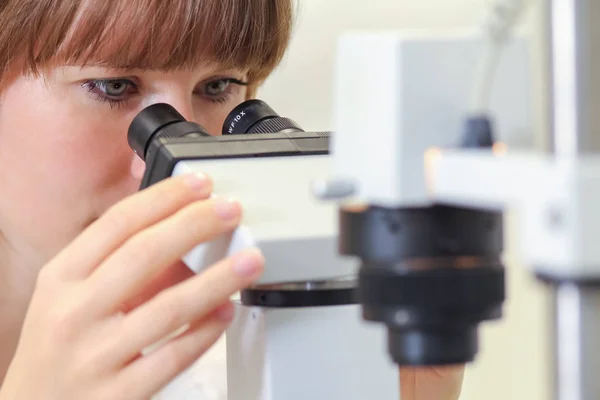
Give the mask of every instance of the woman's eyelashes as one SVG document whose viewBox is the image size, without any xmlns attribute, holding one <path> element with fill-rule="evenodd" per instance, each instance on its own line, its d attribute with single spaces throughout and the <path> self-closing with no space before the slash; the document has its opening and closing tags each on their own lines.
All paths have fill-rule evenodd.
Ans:
<svg viewBox="0 0 600 400">
<path fill-rule="evenodd" d="M 130 79 L 124 78 L 113 78 L 109 79 L 100 79 L 88 80 L 81 85 L 91 95 L 93 99 L 103 102 L 108 103 L 111 107 L 120 106 L 134 97 L 139 93 L 139 85 Z M 215 103 L 225 103 L 229 100 L 231 95 L 235 94 L 236 86 L 247 86 L 247 82 L 231 77 L 224 78 L 214 78 L 201 83 L 194 89 L 194 94 Z"/>
</svg>

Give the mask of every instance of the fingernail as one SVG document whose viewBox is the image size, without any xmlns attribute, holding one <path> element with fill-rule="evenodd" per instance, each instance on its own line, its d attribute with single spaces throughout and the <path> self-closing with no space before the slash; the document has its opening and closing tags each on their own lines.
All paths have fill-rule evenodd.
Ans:
<svg viewBox="0 0 600 400">
<path fill-rule="evenodd" d="M 216 212 L 219 217 L 224 220 L 230 220 L 238 217 L 241 212 L 241 208 L 240 204 L 236 201 L 231 199 L 216 199 L 215 206 Z"/>
<path fill-rule="evenodd" d="M 200 173 L 196 173 L 194 174 L 190 174 L 186 176 L 185 180 L 186 184 L 194 190 L 197 191 L 201 191 L 205 189 L 207 184 L 209 180 L 207 176 L 204 174 Z"/>
<path fill-rule="evenodd" d="M 248 277 L 253 276 L 260 271 L 264 262 L 264 258 L 262 254 L 258 250 L 248 252 L 240 257 L 236 261 L 234 265 L 234 270 L 239 274 L 243 276 Z"/>
<path fill-rule="evenodd" d="M 217 316 L 220 320 L 225 321 L 227 322 L 232 320 L 235 314 L 235 310 L 233 306 L 234 305 L 229 304 L 229 305 L 223 307 L 217 312 Z"/>
</svg>

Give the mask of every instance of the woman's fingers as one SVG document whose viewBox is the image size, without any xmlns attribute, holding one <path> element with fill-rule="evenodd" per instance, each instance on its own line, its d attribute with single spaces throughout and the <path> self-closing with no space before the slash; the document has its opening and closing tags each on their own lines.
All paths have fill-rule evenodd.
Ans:
<svg viewBox="0 0 600 400">
<path fill-rule="evenodd" d="M 161 222 L 135 235 L 120 248 L 107 258 L 104 263 L 95 270 L 86 283 L 91 292 L 97 292 L 100 300 L 93 305 L 99 312 L 109 315 L 120 309 L 122 305 L 140 293 L 158 273 L 182 258 L 187 253 L 200 244 L 211 240 L 234 229 L 241 219 L 241 206 L 236 202 L 216 199 L 208 200 L 194 203 Z M 110 297 L 101 295 L 110 289 Z"/>
<path fill-rule="evenodd" d="M 119 311 L 126 313 L 128 313 L 167 288 L 174 286 L 185 280 L 190 278 L 196 274 L 181 261 L 178 261 L 165 269 L 158 272 L 146 286 L 137 295 L 123 303 Z"/>
<path fill-rule="evenodd" d="M 248 286 L 260 276 L 264 267 L 264 258 L 258 250 L 247 250 L 223 260 L 200 274 L 164 291 L 131 312 L 123 319 L 120 330 L 115 335 L 119 340 L 120 345 L 116 346 L 114 357 L 121 357 L 121 362 L 126 362 L 137 355 L 142 349 L 149 347 L 183 326 L 204 319 L 216 309 L 227 301 L 232 295 Z"/>
<path fill-rule="evenodd" d="M 119 372 L 117 385 L 121 394 L 133 393 L 144 398 L 149 398 L 161 389 L 201 357 L 218 340 L 233 318 L 233 305 L 230 303 L 218 309 L 205 319 L 192 325 L 184 332 L 146 356 L 139 357 Z M 144 388 L 144 392 L 140 394 L 140 388 Z"/>
<path fill-rule="evenodd" d="M 109 255 L 113 252 L 132 236 L 142 230 L 170 216 L 192 202 L 208 198 L 212 191 L 212 181 L 208 177 L 198 174 L 193 174 L 164 180 L 123 200 L 112 207 L 100 218 L 91 225 L 54 259 L 51 265 L 59 269 L 59 274 L 69 279 L 84 279 Z"/>
</svg>

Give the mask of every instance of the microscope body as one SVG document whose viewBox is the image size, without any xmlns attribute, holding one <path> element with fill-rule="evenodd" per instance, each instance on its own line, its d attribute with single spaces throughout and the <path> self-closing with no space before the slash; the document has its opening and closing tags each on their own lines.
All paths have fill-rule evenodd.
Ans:
<svg viewBox="0 0 600 400">
<path fill-rule="evenodd" d="M 328 134 L 295 132 L 199 137 L 155 140 L 156 148 L 148 153 L 145 184 L 185 173 L 202 172 L 214 178 L 214 195 L 235 197 L 243 203 L 245 211 L 241 226 L 232 233 L 197 247 L 183 259 L 197 274 L 223 257 L 247 247 L 259 246 L 266 258 L 266 269 L 260 280 L 236 299 L 236 318 L 226 334 L 228 400 L 366 399 L 396 399 L 400 398 L 398 360 L 385 353 L 395 342 L 383 326 L 368 319 L 357 291 L 358 257 L 341 256 L 340 205 L 322 198 L 351 194 L 345 205 L 353 209 L 364 204 L 392 209 L 427 208 L 431 206 L 422 155 L 429 146 L 455 143 L 460 134 L 461 120 L 470 81 L 470 70 L 480 51 L 477 36 L 469 33 L 452 36 L 426 36 L 402 33 L 351 35 L 340 42 L 336 87 L 336 131 L 332 139 Z M 499 69 L 499 79 L 493 99 L 499 127 L 517 136 L 530 129 L 528 92 L 520 90 L 527 82 L 527 49 L 521 41 L 510 47 L 508 59 Z M 468 326 L 469 354 L 476 352 L 476 332 Z M 413 315 L 396 309 L 389 317 L 401 320 Z M 410 354 L 412 336 L 407 335 L 402 351 Z M 318 185 L 334 175 L 339 184 Z M 416 357 L 411 362 L 427 364 L 430 360 Z M 498 316 L 499 309 L 485 310 L 485 314 Z M 515 81 L 524 83 L 515 90 Z"/>
</svg>

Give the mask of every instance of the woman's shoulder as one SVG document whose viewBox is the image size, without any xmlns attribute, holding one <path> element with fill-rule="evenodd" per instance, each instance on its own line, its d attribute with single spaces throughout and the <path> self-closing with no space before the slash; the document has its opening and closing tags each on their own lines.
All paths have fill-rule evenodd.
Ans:
<svg viewBox="0 0 600 400">
<path fill-rule="evenodd" d="M 157 395 L 152 400 L 227 400 L 226 353 L 225 334 L 217 343 L 194 364 L 175 379 Z"/>
</svg>

